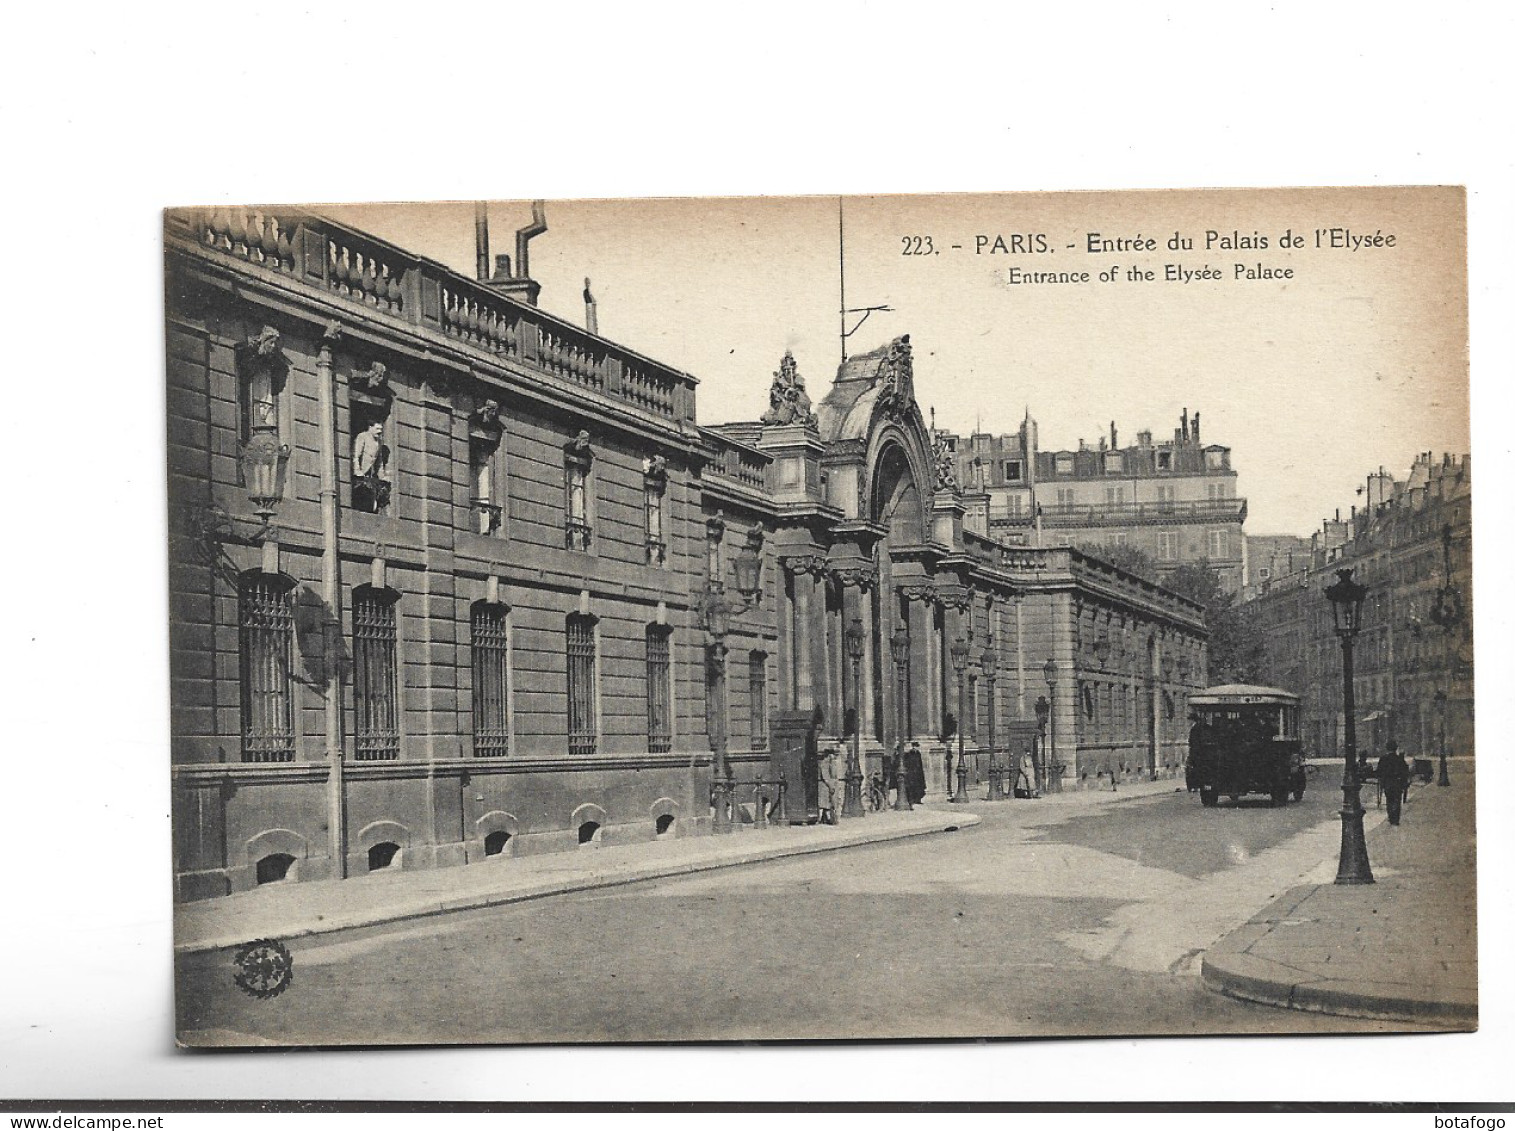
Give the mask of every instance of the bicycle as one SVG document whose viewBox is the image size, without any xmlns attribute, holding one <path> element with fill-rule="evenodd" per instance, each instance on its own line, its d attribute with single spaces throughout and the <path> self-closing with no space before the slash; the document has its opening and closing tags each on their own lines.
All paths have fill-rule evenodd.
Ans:
<svg viewBox="0 0 1515 1131">
<path fill-rule="evenodd" d="M 869 774 L 865 784 L 864 802 L 867 809 L 873 812 L 881 812 L 889 807 L 888 789 L 882 772 L 876 770 Z"/>
</svg>

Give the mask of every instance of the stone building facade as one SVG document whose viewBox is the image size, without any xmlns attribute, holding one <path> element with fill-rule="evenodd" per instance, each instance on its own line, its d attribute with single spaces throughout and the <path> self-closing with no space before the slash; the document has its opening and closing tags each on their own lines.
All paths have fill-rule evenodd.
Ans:
<svg viewBox="0 0 1515 1131">
<path fill-rule="evenodd" d="M 903 742 L 921 742 L 931 793 L 945 796 L 948 737 L 959 728 L 952 642 L 973 642 L 963 685 L 969 757 L 982 770 L 992 710 L 1002 752 L 1034 730 L 1036 697 L 1051 695 L 1048 765 L 1068 784 L 1110 774 L 1175 772 L 1185 696 L 1204 684 L 1205 625 L 1198 606 L 1073 550 L 1007 546 L 964 527 L 965 499 L 917 408 L 909 337 L 848 360 L 814 406 L 792 356 L 781 360 L 763 420 L 708 428 L 696 422 L 696 379 L 544 312 L 529 277 L 470 278 L 351 228 L 300 210 L 220 209 L 170 212 L 165 231 L 174 852 L 178 898 L 204 898 L 267 883 L 482 862 L 492 858 L 710 831 L 728 767 L 737 821 L 755 820 L 785 773 L 791 819 L 807 818 L 807 792 L 777 734 L 800 719 L 821 744 L 860 745 L 867 771 Z M 981 657 L 991 643 L 1001 656 L 992 695 Z M 903 628 L 908 660 L 896 667 L 890 644 Z"/>
<path fill-rule="evenodd" d="M 1028 412 L 1015 434 L 974 433 L 965 437 L 945 431 L 938 433 L 954 457 L 955 472 L 966 493 L 971 527 L 1000 539 L 1031 545 L 1128 546 L 1140 550 L 1155 562 L 1160 579 L 1182 564 L 1208 560 L 1228 591 L 1240 591 L 1245 578 L 1246 544 L 1243 529 L 1247 511 L 1246 500 L 1238 496 L 1229 447 L 1201 442 L 1199 413 L 1185 410 L 1171 440 L 1155 440 L 1151 431 L 1138 432 L 1135 445 L 1120 446 L 1117 427 L 1093 444 L 1080 440 L 1077 449 L 1040 450 L 1037 425 Z"/>
<path fill-rule="evenodd" d="M 1450 753 L 1472 755 L 1474 734 L 1471 544 L 1471 460 L 1419 454 L 1404 481 L 1380 469 L 1360 490 L 1365 504 L 1326 520 L 1309 540 L 1309 552 L 1293 570 L 1258 582 L 1257 595 L 1240 607 L 1264 640 L 1269 682 L 1302 694 L 1301 731 L 1309 748 L 1324 755 L 1339 754 L 1343 728 L 1342 658 L 1324 588 L 1335 580 L 1335 570 L 1348 567 L 1369 590 L 1353 652 L 1359 750 L 1378 752 L 1391 737 L 1413 756 L 1433 757 L 1441 748 L 1443 725 Z"/>
</svg>

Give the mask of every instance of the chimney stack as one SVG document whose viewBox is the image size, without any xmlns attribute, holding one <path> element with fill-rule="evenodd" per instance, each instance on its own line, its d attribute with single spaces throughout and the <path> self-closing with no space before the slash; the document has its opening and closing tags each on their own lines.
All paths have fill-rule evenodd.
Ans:
<svg viewBox="0 0 1515 1131">
<path fill-rule="evenodd" d="M 1118 448 L 1116 423 L 1112 420 L 1110 423 L 1110 449 L 1114 450 Z"/>
<path fill-rule="evenodd" d="M 489 245 L 487 207 L 485 202 L 479 200 L 475 206 L 476 262 L 476 277 L 481 283 L 489 279 Z"/>
<path fill-rule="evenodd" d="M 1186 443 L 1190 440 L 1188 415 L 1187 408 L 1184 408 L 1181 417 L 1181 433 L 1183 441 Z"/>
<path fill-rule="evenodd" d="M 591 291 L 591 281 L 587 276 L 584 281 L 583 299 L 585 304 L 586 318 L 585 324 L 588 332 L 593 335 L 598 335 L 597 305 Z"/>
<path fill-rule="evenodd" d="M 1193 415 L 1192 422 L 1192 439 L 1195 445 L 1200 445 L 1200 414 L 1197 410 Z"/>
</svg>

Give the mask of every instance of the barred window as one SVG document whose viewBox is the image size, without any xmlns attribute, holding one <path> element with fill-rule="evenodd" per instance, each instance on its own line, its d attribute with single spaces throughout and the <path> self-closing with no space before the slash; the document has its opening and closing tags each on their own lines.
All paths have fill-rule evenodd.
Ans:
<svg viewBox="0 0 1515 1131">
<path fill-rule="evenodd" d="M 353 613 L 354 639 L 353 655 L 356 758 L 360 760 L 393 760 L 399 756 L 398 711 L 396 598 L 394 594 L 362 585 L 354 592 Z"/>
<path fill-rule="evenodd" d="M 650 626 L 646 633 L 646 655 L 648 710 L 648 731 L 649 753 L 666 753 L 672 749 L 672 689 L 670 665 L 670 630 L 660 626 Z"/>
<path fill-rule="evenodd" d="M 567 618 L 567 671 L 569 750 L 572 755 L 594 755 L 597 745 L 596 678 L 596 653 L 593 617 L 575 613 Z"/>
<path fill-rule="evenodd" d="M 266 762 L 293 761 L 295 749 L 293 722 L 291 664 L 294 630 L 292 607 L 293 586 L 285 577 L 255 572 L 243 578 L 239 587 L 242 758 L 243 762 Z"/>
<path fill-rule="evenodd" d="M 476 757 L 500 757 L 508 754 L 508 706 L 509 698 L 506 611 L 505 606 L 480 601 L 473 605 L 471 619 L 471 639 L 473 686 L 474 753 Z"/>
<path fill-rule="evenodd" d="M 749 658 L 749 701 L 751 740 L 752 750 L 766 749 L 769 745 L 767 710 L 767 655 L 761 652 L 752 652 Z"/>
</svg>

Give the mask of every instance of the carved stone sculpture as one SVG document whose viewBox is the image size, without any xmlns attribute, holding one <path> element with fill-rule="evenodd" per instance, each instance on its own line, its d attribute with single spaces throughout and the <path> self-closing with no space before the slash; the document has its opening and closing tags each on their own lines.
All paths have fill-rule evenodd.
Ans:
<svg viewBox="0 0 1515 1131">
<path fill-rule="evenodd" d="M 770 409 L 760 418 L 764 425 L 790 425 L 797 424 L 812 428 L 818 426 L 816 417 L 792 352 L 786 351 L 779 370 L 774 373 L 770 393 Z"/>
</svg>

